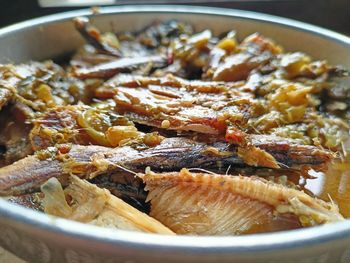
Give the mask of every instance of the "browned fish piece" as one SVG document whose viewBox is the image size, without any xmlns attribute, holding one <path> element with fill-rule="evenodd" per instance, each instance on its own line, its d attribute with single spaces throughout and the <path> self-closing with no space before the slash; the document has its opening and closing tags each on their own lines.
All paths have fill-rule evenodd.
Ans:
<svg viewBox="0 0 350 263">
<path fill-rule="evenodd" d="M 227 126 L 227 122 L 238 125 L 244 125 L 259 105 L 254 99 L 251 93 L 240 92 L 237 88 L 240 84 L 234 83 L 211 82 L 197 81 L 189 81 L 169 75 L 163 78 L 153 78 L 121 75 L 109 81 L 102 87 L 96 90 L 96 97 L 103 98 L 114 96 L 117 111 L 134 121 L 138 123 L 150 125 L 167 129 L 196 131 L 203 133 L 215 134 L 224 133 Z"/>
<path fill-rule="evenodd" d="M 141 212 L 110 193 L 108 190 L 99 188 L 95 185 L 82 180 L 75 176 L 72 176 L 68 187 L 63 191 L 62 187 L 56 178 L 52 178 L 42 185 L 41 189 L 45 196 L 43 200 L 44 211 L 49 214 L 77 221 L 104 227 L 151 233 L 174 235 L 171 230 L 146 214 Z M 65 196 L 69 196 L 70 200 L 69 205 Z"/>
<path fill-rule="evenodd" d="M 11 64 L 5 65 L 0 65 L 0 87 L 10 90 L 13 94 L 13 99 L 26 105 L 37 111 L 41 111 L 57 105 L 62 105 L 75 104 L 79 101 L 87 102 L 89 91 L 84 83 L 78 79 L 67 76 L 62 67 L 50 61 L 43 62 L 30 62 L 26 64 L 21 64 L 15 65 Z"/>
<path fill-rule="evenodd" d="M 245 83 L 239 82 L 229 82 L 211 81 L 193 80 L 189 80 L 182 78 L 169 74 L 163 77 L 148 77 L 136 75 L 126 74 L 120 74 L 106 82 L 106 86 L 111 88 L 120 86 L 127 87 L 146 87 L 151 85 L 171 87 L 178 88 L 178 89 L 183 88 L 190 91 L 192 90 L 205 93 L 226 93 L 229 91 L 233 92 L 233 94 L 242 94 L 238 91 L 233 90 L 243 85 Z M 251 97 L 254 95 L 243 93 L 245 95 Z"/>
<path fill-rule="evenodd" d="M 111 150 L 110 148 L 95 146 L 81 146 L 77 145 L 72 147 L 71 148 L 65 145 L 58 148 L 53 147 L 48 149 L 44 152 L 29 156 L 10 165 L 0 168 L 1 172 L 0 179 L 1 195 L 17 195 L 31 191 L 37 190 L 40 185 L 47 180 L 52 177 L 60 178 L 63 183 L 69 174 L 78 172 L 82 176 L 81 172 L 88 174 L 92 172 L 90 169 L 97 169 L 91 166 L 91 157 L 95 154 L 101 154 L 106 153 Z M 77 164 L 74 169 L 69 167 L 65 168 L 65 163 L 62 158 L 70 159 Z M 121 157 L 130 152 L 129 149 L 124 149 L 124 153 L 120 153 Z M 69 151 L 69 155 L 64 155 L 65 151 Z"/>
<path fill-rule="evenodd" d="M 280 162 L 282 167 L 284 166 L 291 167 L 298 163 L 299 165 L 306 164 L 304 165 L 312 164 L 314 165 L 321 164 L 327 165 L 330 161 L 336 157 L 335 153 L 316 147 L 312 145 L 304 145 L 295 140 L 287 138 L 284 138 L 272 135 L 250 135 L 251 144 L 270 153 L 278 162 Z"/>
<path fill-rule="evenodd" d="M 162 67 L 166 65 L 167 61 L 165 57 L 158 55 L 152 55 L 154 56 L 134 57 L 126 57 L 122 58 L 112 61 L 95 65 L 91 67 L 86 67 L 78 68 L 74 67 L 72 71 L 72 75 L 80 79 L 93 78 L 102 78 L 104 79 L 112 77 L 118 73 L 127 70 L 133 69 L 142 65 L 148 64 L 152 63 L 153 67 Z"/>
<path fill-rule="evenodd" d="M 255 177 L 233 176 L 221 175 L 210 173 L 192 173 L 184 169 L 177 173 L 158 173 L 149 172 L 144 175 L 139 175 L 146 184 L 146 188 L 149 192 L 148 199 L 151 203 L 151 210 L 150 215 L 158 220 L 178 234 L 205 235 L 236 235 L 244 233 L 259 224 L 270 224 L 276 216 L 294 215 L 301 225 L 308 226 L 335 222 L 344 220 L 336 205 L 310 196 L 301 191 Z"/>
<path fill-rule="evenodd" d="M 298 141 L 272 135 L 247 135 L 249 144 L 241 146 L 237 149 L 233 145 L 230 150 L 237 153 L 244 163 L 253 166 L 275 168 L 286 167 L 298 165 L 320 165 L 327 164 L 334 156 L 329 152 L 319 149 L 315 146 L 301 145 Z M 58 107 L 46 113 L 43 118 L 36 121 L 30 135 L 32 146 L 35 150 L 44 149 L 57 143 L 71 143 L 83 145 L 92 144 L 106 146 L 111 146 L 106 139 L 100 140 L 96 140 L 96 136 L 91 136 L 98 132 L 91 133 L 88 129 L 93 129 L 86 126 L 81 126 L 78 119 L 82 112 L 93 110 L 89 106 L 79 106 Z M 119 117 L 109 112 L 104 114 L 102 119 L 114 118 L 114 124 L 118 124 L 129 125 L 127 121 L 120 116 Z M 145 137 L 132 143 L 138 147 L 156 146 L 160 141 L 153 145 L 145 144 Z M 222 151 L 227 151 L 231 147 L 223 142 L 217 142 L 214 146 Z M 178 142 L 181 144 L 193 144 L 193 141 L 182 139 L 174 140 L 173 138 L 172 143 Z M 113 126 L 113 122 L 109 121 L 106 128 Z M 93 121 L 101 126 L 101 121 Z M 106 137 L 103 132 L 100 132 L 102 137 Z M 205 146 L 205 144 L 197 142 L 197 144 Z M 221 139 L 215 138 L 214 142 Z M 145 133 L 137 132 L 143 135 Z M 168 149 L 171 150 L 171 144 Z M 235 164 L 239 165 L 239 161 Z M 212 146 L 209 143 L 208 147 Z"/>
<path fill-rule="evenodd" d="M 131 127 L 136 130 L 132 133 L 137 133 L 139 137 L 133 141 L 132 137 L 124 142 L 127 144 L 132 144 L 140 148 L 144 147 L 155 146 L 160 143 L 161 139 L 156 143 L 151 145 L 147 143 L 147 139 L 145 134 L 137 131 L 134 126 L 112 126 L 115 125 L 131 125 L 121 116 L 113 115 L 111 110 L 108 114 L 104 113 L 101 119 L 106 121 L 109 117 L 115 120 L 105 123 L 107 132 L 99 132 L 88 126 L 81 126 L 79 119 L 85 111 L 90 111 L 94 108 L 77 105 L 75 106 L 59 107 L 47 112 L 44 117 L 36 121 L 30 135 L 32 146 L 35 150 L 39 150 L 44 149 L 57 143 L 71 143 L 84 145 L 91 144 L 106 146 L 112 146 L 107 138 L 115 138 L 109 132 L 116 127 L 123 128 Z M 232 143 L 239 146 L 237 150 L 233 145 L 231 151 L 236 152 L 243 162 L 251 166 L 275 168 L 286 167 L 298 165 L 320 165 L 328 163 L 329 160 L 333 158 L 331 153 L 317 148 L 316 146 L 301 145 L 298 141 L 272 135 L 245 135 L 248 144 L 242 144 Z M 215 137 L 210 140 L 205 140 L 202 136 L 198 136 L 197 140 L 214 143 L 223 140 Z M 221 143 L 215 144 L 223 149 L 230 148 L 229 144 Z M 102 126 L 98 114 L 95 114 L 93 123 L 97 123 Z M 194 143 L 191 141 L 186 141 L 183 139 L 179 139 L 179 143 Z M 125 133 L 125 129 L 120 132 Z M 97 134 L 102 138 L 97 138 Z M 198 145 L 204 145 L 199 142 Z M 173 139 L 172 143 L 176 142 Z"/>
<path fill-rule="evenodd" d="M 118 57 L 121 57 L 122 55 L 119 50 L 114 47 L 113 47 L 106 42 L 101 38 L 101 34 L 98 29 L 90 25 L 89 19 L 86 17 L 77 17 L 73 20 L 74 22 L 75 27 L 82 36 L 86 41 L 100 52 Z"/>
<path fill-rule="evenodd" d="M 146 167 L 150 167 L 154 170 L 161 171 L 173 171 L 182 169 L 183 167 L 204 168 L 216 171 L 226 170 L 230 166 L 248 166 L 237 154 L 237 147 L 223 142 L 207 144 L 179 137 L 164 139 L 157 147 L 139 149 L 128 146 L 119 147 L 113 149 L 106 147 L 90 145 L 86 146 L 78 145 L 59 145 L 55 147 L 51 147 L 0 169 L 0 195 L 14 195 L 36 190 L 43 182 L 52 177 L 58 177 L 63 183 L 69 174 L 74 174 L 84 178 L 91 178 L 101 174 L 114 172 L 122 167 L 135 171 L 143 171 Z M 263 141 L 261 136 L 259 147 L 267 147 L 271 153 L 282 166 L 290 166 L 296 168 L 305 166 L 317 168 L 326 165 L 334 156 L 330 152 L 311 146 L 304 146 L 291 143 L 291 140 L 279 141 L 274 152 L 272 151 L 274 144 L 267 140 Z"/>
</svg>

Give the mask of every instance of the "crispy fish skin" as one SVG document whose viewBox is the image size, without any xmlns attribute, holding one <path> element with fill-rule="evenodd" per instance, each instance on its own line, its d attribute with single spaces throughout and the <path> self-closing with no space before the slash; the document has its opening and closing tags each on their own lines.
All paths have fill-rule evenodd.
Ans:
<svg viewBox="0 0 350 263">
<path fill-rule="evenodd" d="M 77 68 L 73 67 L 71 74 L 80 79 L 95 78 L 107 79 L 124 70 L 136 69 L 137 67 L 151 63 L 157 68 L 167 66 L 167 57 L 159 55 L 143 56 L 137 56 L 131 57 L 121 51 L 104 40 L 98 29 L 90 25 L 88 17 L 78 17 L 74 19 L 74 25 L 78 31 L 87 42 L 95 48 L 98 53 L 109 55 L 114 57 L 114 59 L 91 67 L 85 67 Z"/>
<path fill-rule="evenodd" d="M 166 138 L 159 146 L 144 151 L 144 157 L 139 159 L 135 162 L 130 163 L 131 167 L 150 166 L 158 170 L 170 171 L 175 169 L 178 170 L 184 167 L 200 167 L 209 169 L 217 167 L 219 162 L 223 167 L 234 166 L 246 166 L 243 160 L 237 155 L 237 147 L 224 142 L 218 142 L 211 144 L 207 144 L 183 138 Z M 314 146 L 298 144 L 293 140 L 266 135 L 257 135 L 252 137 L 252 141 L 253 145 L 262 149 L 269 153 L 280 163 L 285 167 L 287 166 L 296 168 L 300 165 L 320 166 L 321 168 L 335 158 L 333 153 L 325 150 L 320 149 Z M 155 159 L 154 162 L 151 161 L 156 157 L 161 159 Z M 148 165 L 153 163 L 155 165 Z M 156 162 L 159 162 L 157 166 Z"/>
<path fill-rule="evenodd" d="M 79 126 L 77 118 L 85 110 L 89 110 L 89 107 L 73 105 L 75 106 L 56 107 L 46 113 L 42 118 L 35 121 L 34 126 L 30 134 L 31 143 L 34 150 L 39 150 L 44 149 L 57 143 L 70 143 L 86 145 L 87 144 L 101 144 L 97 141 L 92 140 L 88 135 L 85 129 Z M 277 163 L 285 167 L 292 167 L 296 165 L 311 165 L 326 164 L 333 158 L 332 153 L 311 145 L 302 145 L 299 141 L 273 135 L 264 135 L 252 134 L 247 136 L 249 143 L 253 146 L 265 151 L 273 157 Z M 279 168 L 268 163 L 258 162 L 256 166 L 260 166 L 274 168 Z M 216 147 L 225 151 L 225 147 L 228 148 L 224 143 L 217 143 Z M 194 143 L 183 139 L 178 139 L 179 142 L 185 144 L 192 144 Z M 239 164 L 238 159 L 237 161 L 230 164 Z M 169 153 L 170 155 L 171 146 L 170 146 Z M 177 140 L 172 140 L 173 143 Z M 235 152 L 235 149 L 230 150 Z"/>
<path fill-rule="evenodd" d="M 232 166 L 247 166 L 237 154 L 235 146 L 222 142 L 215 143 L 211 145 L 194 141 L 186 138 L 177 137 L 164 139 L 160 144 L 155 147 L 141 150 L 138 150 L 129 146 L 118 147 L 113 149 L 108 147 L 89 145 L 85 146 L 81 145 L 59 145 L 55 147 L 49 147 L 48 149 L 31 156 L 27 157 L 8 166 L 0 168 L 0 195 L 17 195 L 31 190 L 35 191 L 43 182 L 52 177 L 57 177 L 63 182 L 69 174 L 74 174 L 84 178 L 90 178 L 98 175 L 115 171 L 122 167 L 135 171 L 142 171 L 148 166 L 155 170 L 170 171 L 179 170 L 185 167 L 204 168 L 216 171 Z M 288 151 L 293 153 L 294 147 L 290 142 L 290 140 L 286 140 L 287 145 L 279 145 L 280 148 L 286 147 L 286 153 L 283 155 L 281 150 L 276 157 L 278 162 L 285 162 L 289 165 L 298 168 L 298 165 L 304 165 L 315 166 L 324 165 L 330 161 L 333 157 L 332 153 L 317 148 L 313 146 L 304 146 L 296 145 L 300 154 L 288 154 Z M 280 159 L 278 157 L 282 155 Z"/>
<path fill-rule="evenodd" d="M 47 180 L 52 177 L 60 178 L 61 181 L 65 181 L 70 171 L 65 171 L 64 167 L 64 163 L 62 159 L 56 158 L 62 155 L 57 148 L 51 147 L 46 151 L 52 151 L 52 157 L 42 158 L 38 157 L 38 154 L 29 156 L 18 161 L 10 165 L 0 168 L 0 195 L 4 196 L 15 195 L 37 190 L 40 185 Z M 76 146 L 71 147 L 69 154 L 66 158 L 73 156 L 75 161 L 84 164 L 89 163 L 91 156 L 96 153 L 101 153 L 109 151 L 110 149 L 105 147 L 95 146 L 89 147 L 87 148 L 83 146 L 76 145 Z M 88 174 L 89 165 L 84 165 L 84 171 Z"/>
<path fill-rule="evenodd" d="M 203 133 L 216 134 L 224 133 L 227 126 L 226 121 L 230 121 L 237 124 L 243 125 L 253 113 L 258 104 L 253 98 L 253 94 L 242 92 L 234 88 L 240 85 L 236 83 L 208 82 L 202 81 L 190 81 L 169 75 L 165 77 L 158 78 L 124 75 L 119 75 L 109 81 L 103 86 L 96 90 L 95 97 L 103 99 L 113 97 L 117 104 L 116 110 L 132 120 L 139 123 L 167 129 L 194 131 Z"/>
<path fill-rule="evenodd" d="M 45 196 L 43 200 L 44 211 L 49 214 L 99 226 L 134 231 L 172 235 L 175 235 L 171 230 L 146 214 L 139 211 L 112 194 L 106 189 L 102 189 L 75 176 L 71 176 L 69 185 L 64 192 L 59 182 L 56 178 L 49 179 L 41 188 Z M 68 204 L 64 196 L 67 195 L 71 198 L 71 205 Z"/>
<path fill-rule="evenodd" d="M 151 203 L 151 210 L 150 215 L 158 220 L 178 234 L 213 235 L 235 235 L 243 233 L 251 228 L 254 224 L 271 221 L 274 215 L 287 213 L 296 215 L 303 226 L 315 225 L 340 221 L 344 220 L 336 205 L 310 196 L 301 191 L 255 177 L 231 176 L 208 173 L 192 173 L 184 169 L 177 173 L 155 173 L 151 172 L 139 175 L 146 185 L 145 189 L 149 191 L 148 199 Z"/>
<path fill-rule="evenodd" d="M 102 40 L 99 30 L 91 25 L 89 19 L 86 17 L 76 17 L 73 21 L 76 29 L 89 44 L 96 48 L 99 52 L 115 56 L 116 57 L 121 57 L 122 55 L 119 50 L 111 46 L 107 43 Z"/>
<path fill-rule="evenodd" d="M 40 159 L 38 155 L 29 156 L 6 167 L 0 168 L 0 195 L 17 195 L 32 190 L 36 190 L 45 181 L 52 177 L 57 177 L 63 183 L 69 174 L 74 174 L 84 178 L 93 177 L 97 175 L 118 170 L 121 166 L 136 171 L 141 171 L 149 166 L 154 169 L 175 170 L 179 170 L 185 166 L 194 167 L 217 165 L 216 162 L 222 160 L 222 156 L 208 154 L 204 150 L 208 147 L 204 144 L 198 144 L 190 140 L 179 138 L 164 139 L 161 144 L 155 147 L 143 151 L 139 151 L 127 146 L 112 149 L 107 147 L 95 146 L 72 145 L 66 154 L 60 153 L 60 146 L 48 148 L 52 152 L 50 156 Z M 239 163 L 241 162 L 232 152 L 226 157 L 230 163 Z"/>
<path fill-rule="evenodd" d="M 84 130 L 79 126 L 77 121 L 79 114 L 83 111 L 85 107 L 77 105 L 72 106 L 70 105 L 62 107 L 62 106 L 53 108 L 46 112 L 39 119 L 33 120 L 33 127 L 29 135 L 30 141 L 32 146 L 35 151 L 41 150 L 54 145 L 58 143 L 73 143 L 83 145 L 90 143 L 89 137 L 86 134 Z"/>
<path fill-rule="evenodd" d="M 122 58 L 108 62 L 102 63 L 91 67 L 85 68 L 77 68 L 73 70 L 72 74 L 76 77 L 80 79 L 95 78 L 100 78 L 107 79 L 111 77 L 124 70 L 133 68 L 151 63 L 159 67 L 164 67 L 166 64 L 166 58 L 159 55 L 152 55 L 154 56 L 134 57 L 128 57 Z"/>
<path fill-rule="evenodd" d="M 156 85 L 172 87 L 179 88 L 183 87 L 187 90 L 195 90 L 203 92 L 214 93 L 218 93 L 227 91 L 234 88 L 238 88 L 244 84 L 240 82 L 228 82 L 212 81 L 192 80 L 188 80 L 183 78 L 177 77 L 171 74 L 167 74 L 166 76 L 162 77 L 149 77 L 137 75 L 127 74 L 119 74 L 106 82 L 106 85 L 111 87 L 115 86 L 132 87 L 146 87 L 150 85 Z"/>
<path fill-rule="evenodd" d="M 292 139 L 285 138 L 272 135 L 251 135 L 250 137 L 252 145 L 266 151 L 274 157 L 282 166 L 286 167 L 292 167 L 296 165 L 296 164 L 301 165 L 325 165 L 327 164 L 336 157 L 335 153 L 316 147 L 312 145 L 303 145 Z"/>
<path fill-rule="evenodd" d="M 272 59 L 276 57 L 282 51 L 280 47 L 275 44 L 269 39 L 261 35 L 257 34 L 254 34 L 247 37 L 240 45 L 240 53 L 230 55 L 225 57 L 222 61 L 217 67 L 212 69 L 213 73 L 212 79 L 215 80 L 225 81 L 246 80 L 254 69 L 256 69 L 270 63 Z"/>
</svg>

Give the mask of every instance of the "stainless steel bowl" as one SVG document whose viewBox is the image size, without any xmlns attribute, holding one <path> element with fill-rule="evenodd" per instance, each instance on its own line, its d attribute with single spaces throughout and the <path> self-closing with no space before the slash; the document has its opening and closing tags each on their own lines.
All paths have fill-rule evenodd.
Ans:
<svg viewBox="0 0 350 263">
<path fill-rule="evenodd" d="M 26 260 L 34 262 L 211 262 L 215 261 L 224 262 L 339 262 L 350 263 L 350 221 L 310 228 L 276 233 L 229 237 L 166 236 L 105 229 L 53 217 L 0 200 L 0 245 Z M 350 68 L 350 39 L 334 32 L 303 23 L 278 17 L 243 11 L 212 8 L 175 6 L 122 6 L 124 7 L 101 8 L 99 15 L 93 15 L 92 20 L 100 29 L 113 31 L 138 29 L 156 19 L 168 19 L 173 18 L 193 23 L 198 30 L 209 28 L 215 33 L 233 29 L 237 30 L 240 37 L 257 31 L 274 39 L 288 50 L 301 50 L 319 59 L 326 59 L 335 64 L 341 64 Z M 84 43 L 70 21 L 75 16 L 90 15 L 90 10 L 83 10 L 49 16 L 20 23 L 0 30 L 0 62 L 24 62 L 30 60 L 41 60 L 63 56 L 72 52 Z"/>
</svg>

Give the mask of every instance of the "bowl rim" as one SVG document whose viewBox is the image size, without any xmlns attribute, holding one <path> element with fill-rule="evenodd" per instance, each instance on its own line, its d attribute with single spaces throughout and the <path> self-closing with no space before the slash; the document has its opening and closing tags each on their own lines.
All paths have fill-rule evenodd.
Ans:
<svg viewBox="0 0 350 263">
<path fill-rule="evenodd" d="M 13 204 L 0 198 L 0 220 L 15 227 L 24 226 L 29 226 L 35 229 L 66 236 L 76 239 L 95 242 L 100 242 L 114 246 L 127 247 L 145 250 L 178 251 L 204 254 L 231 253 L 249 253 L 261 251 L 269 251 L 304 247 L 308 245 L 314 245 L 343 239 L 350 238 L 350 220 L 337 223 L 309 228 L 271 233 L 257 234 L 242 236 L 226 236 L 222 237 L 202 236 L 168 236 L 102 228 L 51 216 L 40 212 Z M 350 38 L 346 36 L 327 29 L 290 19 L 255 12 L 231 9 L 194 6 L 168 5 L 125 5 L 127 6 L 107 7 L 99 8 L 99 16 L 114 14 L 151 13 L 196 14 L 214 15 L 239 18 L 249 20 L 253 20 L 283 26 L 295 30 L 307 32 L 336 42 L 350 48 Z M 89 9 L 82 9 L 46 16 L 25 21 L 0 29 L 0 38 L 15 32 L 22 31 L 45 24 L 58 22 L 70 19 L 77 16 L 97 16 Z"/>
</svg>

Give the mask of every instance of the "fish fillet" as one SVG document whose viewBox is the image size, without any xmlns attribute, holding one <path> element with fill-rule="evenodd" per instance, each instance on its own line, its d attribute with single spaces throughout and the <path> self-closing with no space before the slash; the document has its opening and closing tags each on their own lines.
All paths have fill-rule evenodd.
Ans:
<svg viewBox="0 0 350 263">
<path fill-rule="evenodd" d="M 58 177 L 62 183 L 71 174 L 86 178 L 90 178 L 102 174 L 116 171 L 122 166 L 135 171 L 141 172 L 148 166 L 157 171 L 178 171 L 182 168 L 187 167 L 196 168 L 200 167 L 219 172 L 226 169 L 230 166 L 235 167 L 248 167 L 237 154 L 235 146 L 222 142 L 207 144 L 180 137 L 164 139 L 160 144 L 155 147 L 146 149 L 138 149 L 128 146 L 114 148 L 92 145 L 58 145 L 22 159 L 10 165 L 0 168 L 0 195 L 16 195 L 36 190 L 44 182 L 52 177 Z M 277 161 L 289 166 L 302 169 L 305 165 L 316 169 L 329 163 L 334 157 L 331 153 L 313 146 L 293 144 L 290 140 L 283 140 L 275 144 L 270 140 L 266 139 L 263 135 L 256 140 L 256 146 L 269 152 L 275 157 Z"/>
<path fill-rule="evenodd" d="M 137 149 L 127 146 L 114 148 L 92 145 L 58 145 L 22 159 L 8 166 L 0 168 L 0 195 L 16 195 L 36 190 L 44 182 L 52 177 L 57 177 L 63 182 L 68 175 L 73 174 L 85 178 L 90 178 L 102 174 L 115 171 L 122 166 L 137 172 L 143 171 L 148 166 L 157 171 L 177 171 L 185 167 L 204 168 L 219 172 L 223 169 L 226 170 L 229 166 L 236 167 L 248 167 L 238 155 L 236 147 L 224 142 L 208 144 L 184 138 L 165 138 L 160 144 L 155 147 L 146 149 Z M 266 139 L 262 134 L 255 142 L 257 147 L 265 149 L 280 162 L 288 166 L 303 170 L 305 165 L 317 169 L 324 166 L 333 159 L 332 153 L 318 148 L 314 146 L 293 144 L 291 140 L 284 139 L 274 143 L 270 139 Z"/>
</svg>

